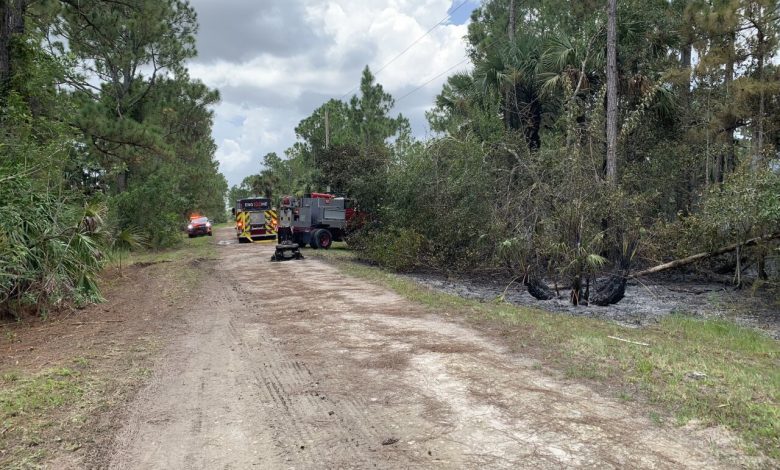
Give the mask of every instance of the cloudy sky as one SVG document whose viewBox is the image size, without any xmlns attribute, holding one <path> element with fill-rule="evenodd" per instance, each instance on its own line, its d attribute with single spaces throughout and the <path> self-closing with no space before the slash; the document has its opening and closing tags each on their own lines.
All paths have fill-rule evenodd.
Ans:
<svg viewBox="0 0 780 470">
<path fill-rule="evenodd" d="M 295 141 L 294 128 L 298 122 L 330 98 L 340 98 L 358 85 L 362 68 L 367 64 L 376 71 L 405 49 L 415 40 L 450 14 L 449 20 L 437 28 L 379 74 L 378 80 L 395 98 L 400 98 L 465 59 L 466 22 L 479 0 L 416 0 L 190 0 L 198 13 L 200 28 L 198 39 L 199 57 L 189 65 L 192 76 L 221 91 L 222 101 L 215 109 L 216 118 L 214 136 L 219 148 L 217 154 L 221 169 L 231 185 L 260 170 L 263 155 L 274 150 L 280 155 Z M 425 137 L 427 130 L 424 114 L 440 90 L 447 74 L 398 102 L 394 113 L 402 113 L 409 118 L 418 137 Z M 449 73 L 467 69 L 469 62 L 464 62 Z"/>
</svg>

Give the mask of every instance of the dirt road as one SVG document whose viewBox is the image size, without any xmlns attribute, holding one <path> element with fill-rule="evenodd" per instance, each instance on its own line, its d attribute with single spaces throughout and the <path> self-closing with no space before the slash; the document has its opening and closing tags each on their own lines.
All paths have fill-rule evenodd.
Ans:
<svg viewBox="0 0 780 470">
<path fill-rule="evenodd" d="M 151 382 L 130 404 L 126 424 L 115 440 L 111 468 L 229 468 L 549 468 L 572 467 L 625 468 L 711 468 L 723 465 L 706 431 L 661 427 L 631 404 L 602 396 L 587 387 L 540 372 L 538 364 L 510 353 L 500 344 L 441 312 L 435 315 L 383 288 L 341 274 L 337 269 L 317 259 L 270 264 L 271 246 L 229 244 L 218 247 L 219 259 L 192 268 L 209 270 L 209 281 L 194 299 L 181 335 L 172 339 Z M 232 240 L 229 229 L 213 237 L 224 242 Z"/>
</svg>

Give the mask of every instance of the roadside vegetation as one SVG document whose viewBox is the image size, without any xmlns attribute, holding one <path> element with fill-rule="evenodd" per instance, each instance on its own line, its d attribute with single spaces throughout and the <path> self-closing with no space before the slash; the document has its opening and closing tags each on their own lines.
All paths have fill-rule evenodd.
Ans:
<svg viewBox="0 0 780 470">
<path fill-rule="evenodd" d="M 126 2 L 9 0 L 1 2 L 0 67 L 0 315 L 17 317 L 29 312 L 41 314 L 71 306 L 79 306 L 101 299 L 96 277 L 110 259 L 141 245 L 159 248 L 176 244 L 191 212 L 203 213 L 218 221 L 225 221 L 224 198 L 228 186 L 214 159 L 215 145 L 211 137 L 212 115 L 210 107 L 220 99 L 217 92 L 190 78 L 184 65 L 195 53 L 196 14 L 186 0 L 134 0 Z"/>
<path fill-rule="evenodd" d="M 394 101 L 367 67 L 363 73 L 358 94 L 347 100 L 329 100 L 296 127 L 298 141 L 281 156 L 267 154 L 262 171 L 230 190 L 235 195 L 252 192 L 273 196 L 328 190 L 355 198 L 361 208 L 371 214 L 372 223 L 350 241 L 363 257 L 393 269 L 432 268 L 450 273 L 502 269 L 508 279 L 519 277 L 537 299 L 556 295 L 548 286 L 555 285 L 574 303 L 610 304 L 621 300 L 627 275 L 648 267 L 702 253 L 694 268 L 731 274 L 733 286 L 752 286 L 762 294 L 779 299 L 780 177 L 780 69 L 776 64 L 780 30 L 777 2 L 765 0 L 714 2 L 660 1 L 541 1 L 489 0 L 473 12 L 466 40 L 471 69 L 450 75 L 427 116 L 435 136 L 422 142 L 411 138 L 405 117 L 393 114 Z M 722 247 L 732 247 L 717 257 L 708 257 Z"/>
<path fill-rule="evenodd" d="M 212 239 L 208 237 L 201 237 L 184 240 L 184 236 L 181 235 L 184 246 L 178 245 L 174 248 L 141 250 L 128 253 L 125 265 L 130 266 L 137 265 L 146 266 L 155 264 L 177 262 L 192 262 L 198 260 L 213 260 L 216 255 L 215 246 Z M 118 262 L 113 262 L 111 266 L 118 269 Z"/>
<path fill-rule="evenodd" d="M 296 127 L 297 141 L 283 156 L 268 154 L 262 171 L 230 190 L 274 196 L 328 190 L 355 198 L 371 221 L 347 241 L 354 253 L 336 249 L 316 254 L 335 260 L 347 272 L 387 284 L 406 297 L 444 313 L 463 315 L 503 335 L 513 348 L 568 377 L 602 384 L 622 399 L 648 401 L 662 411 L 655 418 L 726 426 L 737 431 L 748 445 L 774 458 L 780 457 L 780 348 L 771 338 L 728 322 L 673 315 L 648 328 L 630 329 L 602 321 L 549 313 L 502 303 L 480 303 L 431 291 L 390 273 L 422 270 L 453 274 L 488 273 L 521 282 L 540 301 L 562 294 L 575 305 L 619 303 L 631 274 L 667 262 L 698 274 L 729 276 L 728 288 L 748 288 L 780 305 L 780 71 L 776 63 L 780 34 L 777 2 L 760 0 L 709 2 L 619 0 L 595 2 L 488 0 L 473 12 L 466 39 L 470 69 L 450 75 L 427 116 L 435 136 L 423 142 L 410 138 L 404 117 L 392 114 L 395 101 L 366 67 L 357 95 L 348 100 L 329 100 Z M 341 261 L 359 259 L 385 269 Z M 682 261 L 697 253 L 695 265 Z"/>
</svg>

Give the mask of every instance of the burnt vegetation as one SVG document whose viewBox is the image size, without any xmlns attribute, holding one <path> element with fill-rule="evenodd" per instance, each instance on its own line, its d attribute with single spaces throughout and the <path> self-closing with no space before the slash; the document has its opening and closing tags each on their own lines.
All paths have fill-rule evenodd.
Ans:
<svg viewBox="0 0 780 470">
<path fill-rule="evenodd" d="M 622 300 L 630 276 L 673 269 L 711 270 L 713 264 L 726 265 L 735 285 L 778 290 L 778 246 L 775 234 L 780 228 L 780 71 L 774 61 L 778 47 L 778 11 L 776 1 L 756 0 L 710 3 L 675 1 L 536 1 L 490 0 L 473 12 L 466 42 L 472 69 L 449 76 L 427 117 L 436 135 L 425 142 L 412 139 L 405 118 L 391 116 L 394 101 L 366 68 L 359 93 L 349 101 L 330 100 L 297 127 L 298 141 L 282 158 L 269 153 L 263 173 L 250 177 L 232 191 L 290 194 L 326 189 L 355 196 L 374 221 L 351 241 L 364 258 L 397 270 L 431 269 L 451 273 L 503 271 L 508 279 L 519 278 L 537 300 L 568 296 L 574 304 L 610 305 Z M 697 254 L 696 263 L 679 262 Z"/>
</svg>

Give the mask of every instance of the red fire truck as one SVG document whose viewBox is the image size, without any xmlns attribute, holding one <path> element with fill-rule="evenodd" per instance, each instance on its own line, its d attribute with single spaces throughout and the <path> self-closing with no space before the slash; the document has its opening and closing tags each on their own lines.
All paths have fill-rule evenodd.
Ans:
<svg viewBox="0 0 780 470">
<path fill-rule="evenodd" d="M 286 196 L 283 202 L 293 207 L 293 219 L 292 226 L 293 240 L 301 247 L 308 245 L 313 248 L 329 249 L 334 241 L 342 241 L 354 224 L 358 215 L 353 200 L 325 193 L 312 193 L 300 198 L 295 198 L 291 196 Z"/>
</svg>

